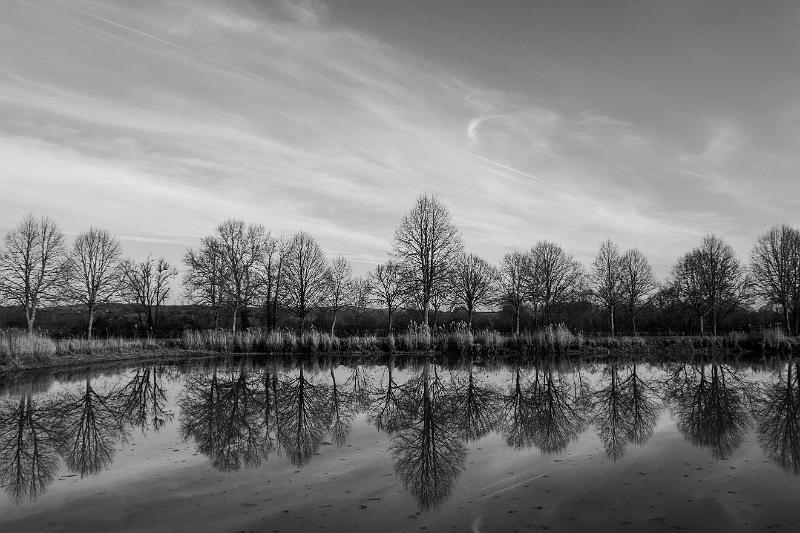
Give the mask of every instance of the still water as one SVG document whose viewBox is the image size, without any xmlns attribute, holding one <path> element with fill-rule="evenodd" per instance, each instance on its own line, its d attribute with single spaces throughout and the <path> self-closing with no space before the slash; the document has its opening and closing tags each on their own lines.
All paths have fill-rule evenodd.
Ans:
<svg viewBox="0 0 800 533">
<path fill-rule="evenodd" d="M 584 362 L 565 360 L 481 364 L 424 359 L 364 364 L 355 359 L 285 360 L 222 358 L 175 366 L 139 366 L 2 377 L 0 407 L 0 531 L 435 531 L 521 531 L 547 529 L 558 531 L 799 531 L 800 519 L 800 361 L 693 360 L 679 363 Z"/>
</svg>

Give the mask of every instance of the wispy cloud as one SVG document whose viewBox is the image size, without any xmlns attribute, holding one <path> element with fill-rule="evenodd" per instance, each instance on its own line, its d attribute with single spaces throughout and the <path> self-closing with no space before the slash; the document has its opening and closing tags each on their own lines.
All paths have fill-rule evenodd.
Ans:
<svg viewBox="0 0 800 533">
<path fill-rule="evenodd" d="M 366 32 L 334 22 L 329 6 L 316 2 L 238 3 L 173 2 L 136 4 L 84 1 L 21 0 L 10 5 L 0 27 L 0 112 L 0 156 L 4 193 L 0 199 L 0 230 L 9 227 L 28 209 L 49 213 L 72 232 L 93 225 L 105 225 L 133 242 L 165 245 L 177 262 L 181 249 L 232 215 L 259 221 L 279 233 L 304 228 L 317 234 L 326 250 L 358 258 L 364 268 L 385 258 L 395 224 L 420 191 L 437 191 L 450 206 L 470 248 L 496 261 L 508 249 L 530 247 L 538 238 L 558 239 L 588 261 L 597 244 L 608 236 L 648 252 L 664 274 L 670 261 L 707 229 L 722 229 L 737 219 L 719 205 L 697 199 L 697 190 L 720 194 L 728 172 L 749 150 L 748 138 L 733 128 L 714 130 L 702 147 L 689 147 L 590 106 L 532 92 L 524 94 L 475 80 L 455 67 L 407 51 Z"/>
</svg>

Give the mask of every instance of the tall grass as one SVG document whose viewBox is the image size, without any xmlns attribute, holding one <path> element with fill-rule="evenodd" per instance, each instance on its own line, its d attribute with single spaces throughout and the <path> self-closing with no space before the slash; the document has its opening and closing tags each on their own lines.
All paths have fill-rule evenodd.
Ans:
<svg viewBox="0 0 800 533">
<path fill-rule="evenodd" d="M 0 363 L 6 366 L 25 366 L 37 363 L 41 364 L 50 362 L 57 351 L 56 343 L 48 337 L 36 332 L 30 335 L 26 332 L 18 330 L 0 330 Z"/>
<path fill-rule="evenodd" d="M 789 352 L 800 339 L 787 336 L 781 328 L 766 328 L 752 333 L 732 332 L 719 336 L 597 337 L 585 338 L 582 333 L 573 333 L 563 324 L 545 326 L 537 330 L 508 335 L 489 328 L 473 330 L 463 323 L 432 329 L 412 323 L 406 330 L 382 336 L 372 334 L 338 337 L 313 328 L 301 334 L 288 329 L 269 330 L 251 329 L 234 333 L 228 330 L 186 330 L 180 339 L 129 339 L 118 337 L 88 339 L 84 338 L 52 339 L 41 333 L 32 334 L 19 330 L 0 330 L 0 366 L 14 368 L 51 365 L 58 355 L 118 353 L 166 347 L 226 353 L 272 353 L 399 352 L 403 353 L 428 352 L 485 355 L 521 353 L 526 354 L 564 353 L 574 350 L 668 351 L 713 350 L 749 350 L 780 353 Z"/>
<path fill-rule="evenodd" d="M 763 328 L 760 333 L 762 350 L 781 351 L 791 351 L 791 341 L 786 335 L 783 329 L 779 327 Z"/>
<path fill-rule="evenodd" d="M 140 339 L 134 338 L 110 337 L 104 338 L 73 338 L 59 339 L 55 341 L 57 354 L 92 354 L 108 352 L 121 352 L 144 348 L 149 348 L 151 349 L 161 347 L 164 343 L 156 339 L 149 337 Z"/>
</svg>

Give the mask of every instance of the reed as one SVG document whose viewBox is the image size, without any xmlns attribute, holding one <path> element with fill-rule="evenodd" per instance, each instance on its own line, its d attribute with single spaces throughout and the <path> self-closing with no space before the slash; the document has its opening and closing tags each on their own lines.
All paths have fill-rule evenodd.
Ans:
<svg viewBox="0 0 800 533">
<path fill-rule="evenodd" d="M 0 364 L 13 367 L 22 366 L 28 366 L 32 364 L 45 364 L 51 362 L 57 351 L 56 343 L 46 336 L 37 332 L 31 334 L 18 330 L 0 330 Z"/>
<path fill-rule="evenodd" d="M 779 327 L 763 328 L 760 333 L 761 346 L 763 350 L 780 351 L 791 351 L 791 343 L 789 339 L 782 328 Z"/>
<path fill-rule="evenodd" d="M 121 352 L 144 348 L 151 349 L 160 347 L 164 344 L 156 339 L 149 337 L 139 339 L 135 338 L 111 337 L 101 338 L 73 338 L 59 339 L 55 341 L 57 354 L 90 354 L 114 352 Z"/>
</svg>

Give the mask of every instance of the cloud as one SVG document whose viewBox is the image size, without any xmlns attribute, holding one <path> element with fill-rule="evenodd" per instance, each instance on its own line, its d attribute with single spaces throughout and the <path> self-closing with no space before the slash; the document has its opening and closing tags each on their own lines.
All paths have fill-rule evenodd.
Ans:
<svg viewBox="0 0 800 533">
<path fill-rule="evenodd" d="M 712 135 L 705 149 L 694 153 L 633 124 L 590 107 L 534 94 L 521 94 L 477 82 L 456 69 L 410 53 L 365 32 L 333 23 L 327 7 L 318 3 L 146 3 L 53 2 L 26 0 L 0 22 L 0 46 L 14 41 L 0 65 L 0 148 L 5 194 L 0 201 L 0 229 L 10 227 L 26 210 L 37 209 L 58 218 L 72 232 L 91 225 L 103 225 L 137 243 L 169 244 L 173 259 L 228 216 L 262 222 L 277 233 L 305 229 L 315 234 L 329 253 L 343 253 L 362 262 L 362 270 L 386 258 L 395 224 L 421 191 L 438 191 L 464 230 L 468 247 L 494 261 L 511 248 L 528 248 L 540 238 L 559 240 L 588 262 L 598 242 L 609 236 L 648 252 L 664 274 L 670 261 L 695 240 L 701 227 L 722 228 L 732 217 L 694 198 L 698 174 L 709 186 L 747 143 L 724 129 Z"/>
</svg>

